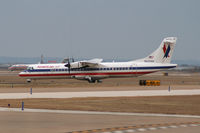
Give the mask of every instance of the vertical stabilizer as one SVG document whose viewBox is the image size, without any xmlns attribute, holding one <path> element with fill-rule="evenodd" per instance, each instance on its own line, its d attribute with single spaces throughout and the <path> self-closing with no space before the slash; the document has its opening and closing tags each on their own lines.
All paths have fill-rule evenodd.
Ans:
<svg viewBox="0 0 200 133">
<path fill-rule="evenodd" d="M 171 60 L 173 53 L 174 49 L 177 39 L 176 37 L 167 37 L 166 39 L 165 37 L 161 44 L 158 48 L 157 50 L 156 50 L 148 56 L 142 59 L 137 60 L 137 61 L 144 62 L 148 62 L 163 63 L 170 63 L 171 61 Z"/>
</svg>

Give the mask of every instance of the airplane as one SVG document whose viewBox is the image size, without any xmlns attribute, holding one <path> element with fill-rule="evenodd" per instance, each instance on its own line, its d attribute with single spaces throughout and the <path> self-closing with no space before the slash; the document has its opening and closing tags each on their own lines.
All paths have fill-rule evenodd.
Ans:
<svg viewBox="0 0 200 133">
<path fill-rule="evenodd" d="M 35 65 L 33 64 L 15 64 L 13 65 L 12 65 L 9 67 L 8 68 L 9 71 L 19 71 L 26 70 L 27 69 L 29 65 Z M 44 57 L 45 56 L 41 55 L 41 61 L 37 63 L 40 64 L 44 64 Z M 48 61 L 48 64 L 52 63 L 56 63 L 56 61 L 50 61 L 52 60 Z M 62 61 L 63 64 L 65 60 L 66 62 L 67 58 L 66 58 Z"/>
<path fill-rule="evenodd" d="M 31 64 L 15 64 L 9 67 L 8 68 L 9 71 L 17 71 L 26 70 L 27 69 L 29 65 L 33 65 Z M 41 61 L 37 63 L 40 64 L 44 64 L 44 57 L 42 53 L 41 57 Z"/>
<path fill-rule="evenodd" d="M 30 64 L 15 64 L 9 67 L 8 68 L 9 71 L 15 71 L 22 70 L 26 70 L 29 65 L 32 65 Z"/>
<path fill-rule="evenodd" d="M 23 71 L 19 73 L 19 76 L 27 79 L 27 82 L 31 82 L 32 79 L 56 79 L 61 78 L 63 79 L 72 78 L 80 80 L 85 80 L 89 82 L 90 83 L 101 82 L 102 79 L 111 78 L 112 78 L 135 77 L 155 72 L 172 68 L 176 68 L 177 64 L 170 64 L 171 60 L 174 49 L 177 39 L 176 37 L 166 37 L 162 42 L 158 48 L 152 53 L 146 57 L 141 59 L 125 62 L 101 62 L 104 60 L 98 58 L 90 60 L 86 60 L 73 62 L 68 61 L 67 63 L 47 64 L 41 64 L 29 65 L 27 69 L 28 70 Z"/>
</svg>

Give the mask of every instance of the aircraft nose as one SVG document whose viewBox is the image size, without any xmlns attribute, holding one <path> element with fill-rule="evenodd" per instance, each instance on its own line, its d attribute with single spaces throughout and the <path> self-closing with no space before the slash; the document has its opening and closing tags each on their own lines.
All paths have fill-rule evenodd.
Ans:
<svg viewBox="0 0 200 133">
<path fill-rule="evenodd" d="M 20 72 L 18 75 L 21 77 L 26 73 L 24 72 Z"/>
</svg>

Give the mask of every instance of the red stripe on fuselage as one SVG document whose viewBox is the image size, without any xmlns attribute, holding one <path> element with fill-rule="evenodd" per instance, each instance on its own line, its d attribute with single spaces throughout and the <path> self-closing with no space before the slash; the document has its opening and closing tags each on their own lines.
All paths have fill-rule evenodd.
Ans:
<svg viewBox="0 0 200 133">
<path fill-rule="evenodd" d="M 20 77 L 30 77 L 33 76 L 31 77 L 43 76 L 41 77 L 46 76 L 73 76 L 82 75 L 80 76 L 87 75 L 127 75 L 136 74 L 134 75 L 141 74 L 148 74 L 156 71 L 149 71 L 147 72 L 112 72 L 108 73 L 110 72 L 104 73 L 59 73 L 51 74 L 53 73 L 49 74 L 19 74 Z"/>
</svg>

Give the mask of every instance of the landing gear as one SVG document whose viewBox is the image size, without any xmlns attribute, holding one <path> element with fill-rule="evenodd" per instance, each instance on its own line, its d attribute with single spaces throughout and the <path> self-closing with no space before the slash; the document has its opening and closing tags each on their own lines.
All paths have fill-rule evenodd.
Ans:
<svg viewBox="0 0 200 133">
<path fill-rule="evenodd" d="M 88 80 L 89 83 L 95 83 L 97 81 L 95 80 Z"/>
<path fill-rule="evenodd" d="M 100 80 L 88 79 L 89 84 L 90 83 L 94 83 L 97 82 L 98 83 L 102 83 L 102 81 Z"/>
<path fill-rule="evenodd" d="M 97 83 L 102 83 L 102 80 L 97 80 Z"/>
<path fill-rule="evenodd" d="M 27 83 L 31 83 L 31 79 L 27 79 Z"/>
</svg>

